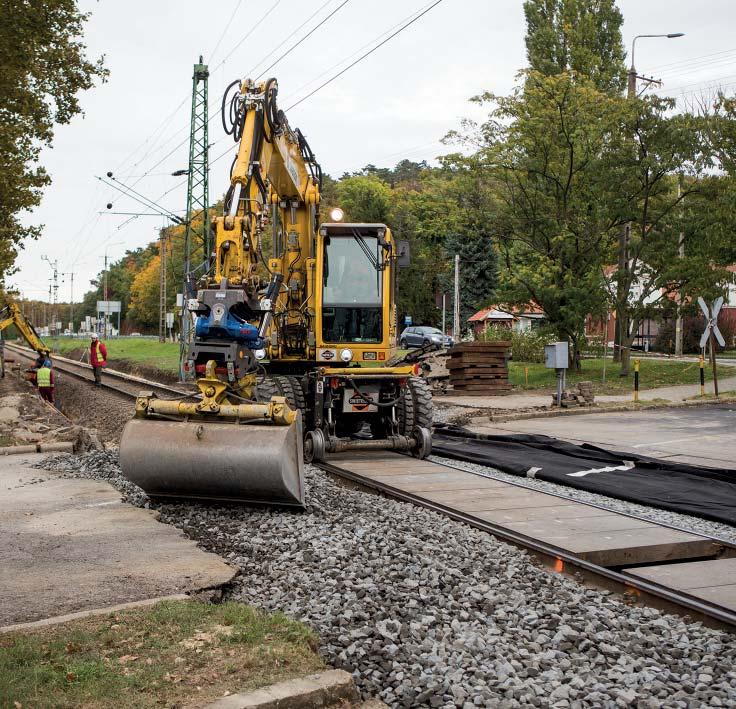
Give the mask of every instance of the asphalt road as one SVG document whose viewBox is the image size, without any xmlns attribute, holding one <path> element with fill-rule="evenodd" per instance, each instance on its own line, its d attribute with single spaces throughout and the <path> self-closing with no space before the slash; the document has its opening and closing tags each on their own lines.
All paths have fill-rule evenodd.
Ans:
<svg viewBox="0 0 736 709">
<path fill-rule="evenodd" d="M 736 468 L 736 405 L 718 405 L 619 413 L 582 415 L 515 421 L 484 426 L 470 426 L 473 430 L 484 433 L 524 433 L 543 434 L 578 443 L 586 442 L 611 449 L 635 452 L 642 455 L 714 467 Z"/>
</svg>

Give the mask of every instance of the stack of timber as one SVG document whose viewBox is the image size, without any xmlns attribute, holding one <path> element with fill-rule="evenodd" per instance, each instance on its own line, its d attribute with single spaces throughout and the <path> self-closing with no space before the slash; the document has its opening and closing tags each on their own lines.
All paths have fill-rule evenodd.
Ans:
<svg viewBox="0 0 736 709">
<path fill-rule="evenodd" d="M 511 392 L 511 385 L 508 379 L 508 360 L 511 341 L 496 341 L 494 342 L 475 342 L 461 343 L 452 348 L 446 365 L 450 372 L 450 383 L 456 393 L 467 395 L 503 395 Z"/>
</svg>

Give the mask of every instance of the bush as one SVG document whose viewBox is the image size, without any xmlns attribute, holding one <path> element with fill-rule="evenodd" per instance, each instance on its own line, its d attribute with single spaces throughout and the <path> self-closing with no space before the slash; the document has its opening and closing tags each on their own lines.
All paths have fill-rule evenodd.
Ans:
<svg viewBox="0 0 736 709">
<path fill-rule="evenodd" d="M 496 326 L 488 328 L 479 338 L 482 341 L 511 340 L 511 357 L 517 361 L 544 363 L 544 346 L 556 339 L 555 334 L 545 329 L 538 329 L 520 332 L 503 327 Z"/>
</svg>

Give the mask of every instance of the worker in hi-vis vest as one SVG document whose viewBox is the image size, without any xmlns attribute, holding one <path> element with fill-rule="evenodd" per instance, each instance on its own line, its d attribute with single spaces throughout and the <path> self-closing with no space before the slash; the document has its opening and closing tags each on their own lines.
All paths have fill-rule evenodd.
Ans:
<svg viewBox="0 0 736 709">
<path fill-rule="evenodd" d="M 54 374 L 51 368 L 51 363 L 49 359 L 45 359 L 41 366 L 36 369 L 36 381 L 39 393 L 42 399 L 54 405 Z"/>
<path fill-rule="evenodd" d="M 101 370 L 106 364 L 107 352 L 105 344 L 99 341 L 99 336 L 95 333 L 91 334 L 90 357 L 90 363 L 93 369 L 95 382 L 95 386 L 101 386 Z"/>
</svg>

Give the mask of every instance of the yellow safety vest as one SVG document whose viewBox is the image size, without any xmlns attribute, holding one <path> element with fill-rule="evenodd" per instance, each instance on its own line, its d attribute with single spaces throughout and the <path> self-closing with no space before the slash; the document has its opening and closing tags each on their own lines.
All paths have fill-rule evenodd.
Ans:
<svg viewBox="0 0 736 709">
<path fill-rule="evenodd" d="M 102 356 L 101 349 L 99 341 L 95 341 L 95 352 L 97 364 L 100 365 L 106 363 L 106 361 Z"/>
<path fill-rule="evenodd" d="M 37 370 L 37 387 L 51 387 L 51 369 L 47 367 L 42 367 Z"/>
</svg>

